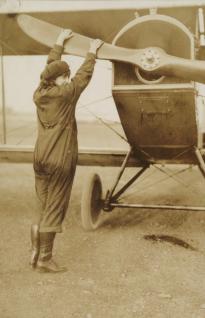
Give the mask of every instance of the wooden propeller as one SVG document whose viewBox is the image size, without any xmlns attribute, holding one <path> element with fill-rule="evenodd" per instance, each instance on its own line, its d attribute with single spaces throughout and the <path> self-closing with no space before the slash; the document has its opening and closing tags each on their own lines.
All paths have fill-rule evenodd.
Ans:
<svg viewBox="0 0 205 318">
<path fill-rule="evenodd" d="M 157 76 L 173 76 L 177 77 L 202 83 L 205 83 L 205 61 L 193 60 L 185 59 L 169 55 L 160 48 L 156 47 L 152 47 L 144 49 L 133 49 L 125 48 L 105 43 L 104 43 L 98 51 L 97 54 L 97 58 L 101 59 L 125 62 L 130 63 L 134 65 L 145 72 L 153 74 L 157 74 Z M 22 30 L 31 38 L 49 47 L 53 47 L 60 32 L 61 28 L 57 26 L 24 14 L 17 15 L 17 21 Z M 73 37 L 66 42 L 64 46 L 64 52 L 68 54 L 85 57 L 89 49 L 91 38 L 75 33 L 73 33 Z"/>
</svg>

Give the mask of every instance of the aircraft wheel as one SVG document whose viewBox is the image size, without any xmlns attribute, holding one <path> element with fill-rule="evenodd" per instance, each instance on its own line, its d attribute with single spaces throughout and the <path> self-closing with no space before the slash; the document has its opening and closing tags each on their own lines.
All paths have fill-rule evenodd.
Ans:
<svg viewBox="0 0 205 318">
<path fill-rule="evenodd" d="M 93 230 L 97 228 L 99 224 L 99 216 L 101 212 L 102 208 L 102 185 L 101 180 L 98 174 L 91 174 L 84 188 L 82 197 L 81 208 L 81 213 L 82 225 L 84 229 L 88 231 Z"/>
</svg>

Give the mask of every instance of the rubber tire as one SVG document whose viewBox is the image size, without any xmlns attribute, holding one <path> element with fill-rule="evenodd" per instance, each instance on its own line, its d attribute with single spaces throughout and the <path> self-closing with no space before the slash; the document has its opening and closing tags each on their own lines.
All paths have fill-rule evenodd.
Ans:
<svg viewBox="0 0 205 318">
<path fill-rule="evenodd" d="M 89 177 L 84 187 L 82 196 L 81 207 L 81 216 L 82 224 L 83 228 L 87 231 L 95 230 L 99 225 L 98 219 L 100 214 L 102 210 L 102 185 L 101 180 L 98 174 L 96 174 L 92 173 Z"/>
</svg>

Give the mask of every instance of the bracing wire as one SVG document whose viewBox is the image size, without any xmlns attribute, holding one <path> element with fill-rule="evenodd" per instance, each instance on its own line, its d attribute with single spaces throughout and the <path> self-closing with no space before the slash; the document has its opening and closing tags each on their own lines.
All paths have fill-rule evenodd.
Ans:
<svg viewBox="0 0 205 318">
<path fill-rule="evenodd" d="M 137 184 L 133 190 L 126 195 L 122 197 L 122 199 L 126 199 L 136 194 L 136 190 L 137 192 L 137 194 L 142 193 L 149 188 L 151 188 L 156 185 L 160 183 L 168 180 L 171 176 L 173 177 L 175 176 L 183 173 L 190 169 L 190 166 L 173 173 L 170 177 L 170 175 L 165 176 L 167 177 L 162 178 L 159 180 L 155 182 L 153 182 L 149 184 L 145 187 L 140 189 L 137 189 L 137 186 L 141 185 L 142 182 L 149 177 L 150 177 L 151 174 L 150 174 L 142 180 L 139 180 Z M 156 171 L 158 170 L 153 170 Z M 162 172 L 164 172 L 163 170 Z"/>
<path fill-rule="evenodd" d="M 113 96 L 109 96 L 107 97 L 106 97 L 102 99 L 97 100 L 88 104 L 80 106 L 78 109 L 81 108 L 86 108 L 86 110 L 100 122 L 106 127 L 110 129 L 112 131 L 119 137 L 127 143 L 128 143 L 128 140 L 116 130 L 107 123 L 100 117 L 98 116 L 93 112 L 89 109 L 88 110 L 88 106 L 97 102 L 103 101 L 107 99 L 112 97 Z"/>
<path fill-rule="evenodd" d="M 34 128 L 30 134 L 25 137 L 30 137 L 33 136 L 36 131 L 36 128 Z M 18 145 L 22 144 L 23 140 L 24 142 L 25 136 L 24 138 L 22 138 L 15 144 Z"/>
<path fill-rule="evenodd" d="M 173 174 L 168 172 L 156 165 L 154 165 L 155 169 L 156 169 L 167 175 L 167 176 L 171 178 L 177 182 L 185 187 L 188 187 L 188 184 L 184 182 L 180 179 L 176 178 L 174 174 L 173 176 Z"/>
<path fill-rule="evenodd" d="M 96 103 L 101 102 L 108 99 L 112 98 L 112 95 L 108 95 L 110 96 L 106 96 L 105 98 L 101 98 L 91 102 L 87 103 L 83 105 L 78 106 L 77 109 L 87 108 L 89 106 Z"/>
<path fill-rule="evenodd" d="M 28 124 L 18 127 L 8 130 L 7 135 L 8 136 L 9 136 L 14 132 L 19 130 L 20 129 L 27 129 L 25 128 L 32 126 L 29 124 Z"/>
</svg>

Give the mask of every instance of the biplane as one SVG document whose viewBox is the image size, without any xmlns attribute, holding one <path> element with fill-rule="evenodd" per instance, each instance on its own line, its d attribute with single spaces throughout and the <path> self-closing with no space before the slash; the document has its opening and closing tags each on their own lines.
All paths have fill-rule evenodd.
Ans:
<svg viewBox="0 0 205 318">
<path fill-rule="evenodd" d="M 94 1 L 95 9 L 48 12 L 5 12 L 0 14 L 1 32 L 1 41 L 5 55 L 11 55 L 16 51 L 20 55 L 48 54 L 49 48 L 53 46 L 61 28 L 71 28 L 75 35 L 65 44 L 65 54 L 69 54 L 84 57 L 87 52 L 91 38 L 100 38 L 105 42 L 98 51 L 97 58 L 112 61 L 112 93 L 125 135 L 129 144 L 129 152 L 111 152 L 79 151 L 79 164 L 89 165 L 120 166 L 119 172 L 113 185 L 106 193 L 104 198 L 102 194 L 102 183 L 99 175 L 93 173 L 88 180 L 82 199 L 82 221 L 84 229 L 91 230 L 97 228 L 99 221 L 99 216 L 102 211 L 110 212 L 117 207 L 162 209 L 169 210 L 186 210 L 203 211 L 204 207 L 164 205 L 143 205 L 120 201 L 121 196 L 150 166 L 158 164 L 188 164 L 198 166 L 203 176 L 205 176 L 205 149 L 203 143 L 203 135 L 198 124 L 198 117 L 196 109 L 196 99 L 197 93 L 196 82 L 205 84 L 205 1 L 167 1 L 158 7 L 156 0 L 154 7 L 145 6 L 145 1 L 141 1 L 141 7 L 136 10 L 137 6 L 133 0 L 129 6 L 121 8 L 118 0 L 118 5 L 108 9 L 97 8 L 98 1 Z M 1 160 L 12 161 L 31 161 L 31 152 L 24 149 L 18 150 L 2 146 L 0 154 Z M 137 171 L 121 188 L 117 189 L 121 178 L 127 167 L 136 167 Z"/>
</svg>

